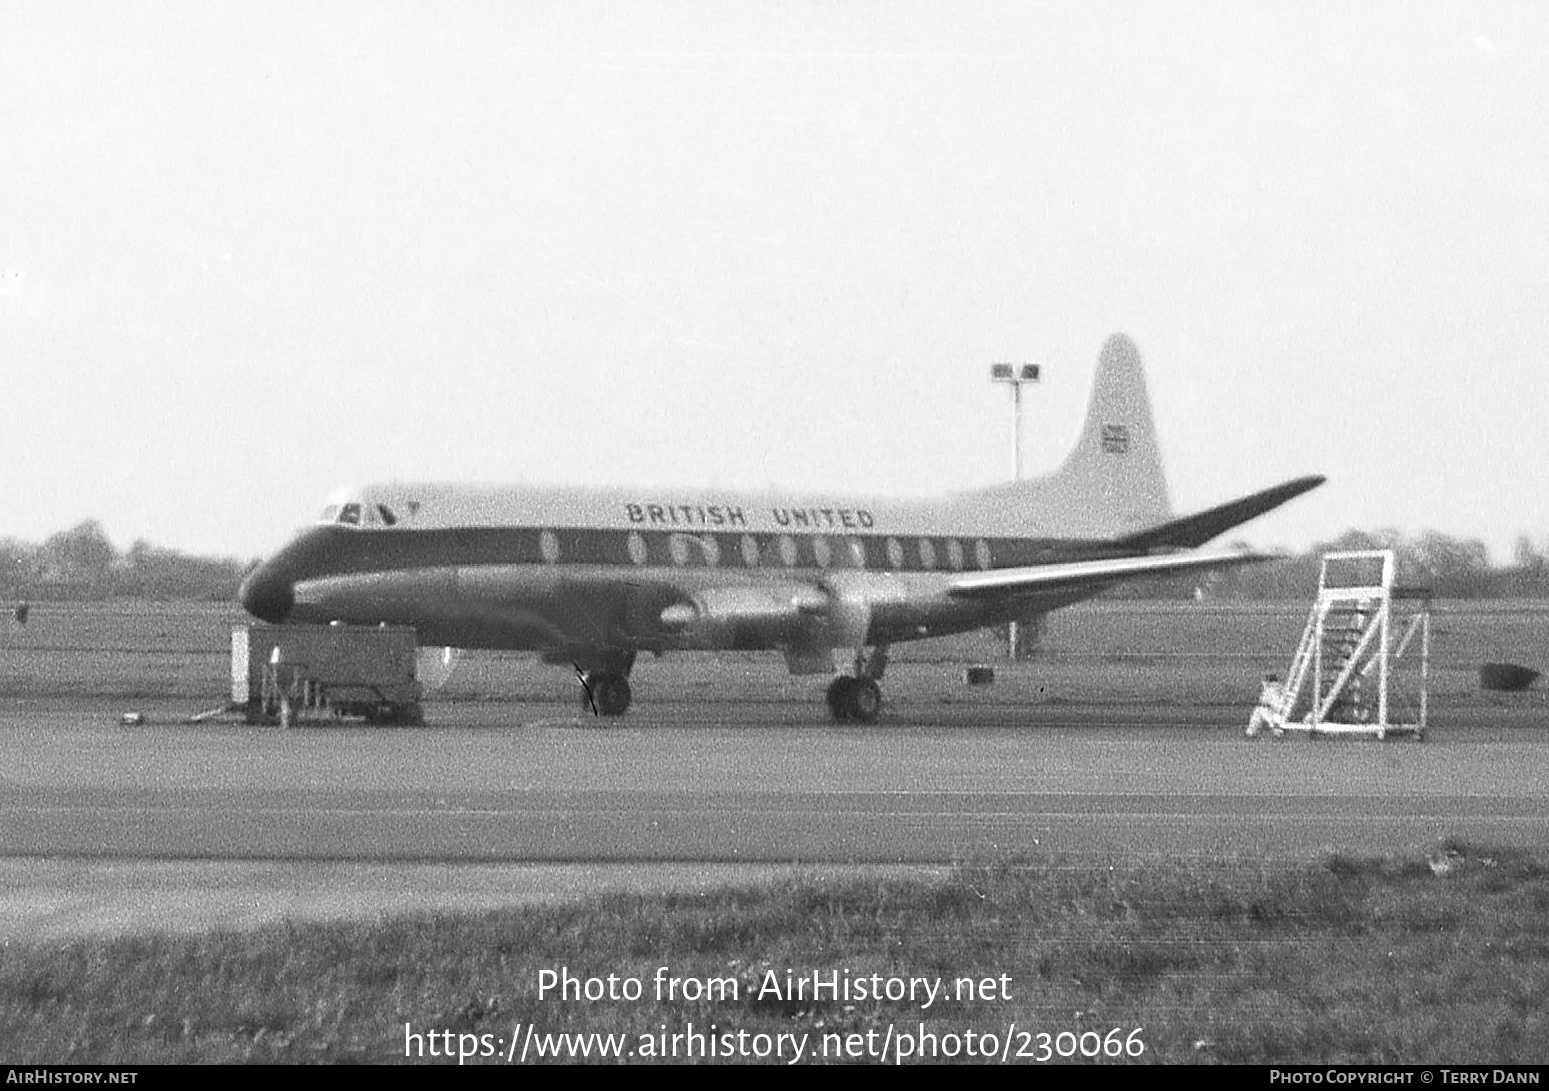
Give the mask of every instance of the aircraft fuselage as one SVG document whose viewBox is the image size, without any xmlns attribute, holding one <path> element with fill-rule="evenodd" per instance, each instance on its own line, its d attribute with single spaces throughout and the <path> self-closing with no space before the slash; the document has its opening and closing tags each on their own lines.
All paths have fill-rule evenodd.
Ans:
<svg viewBox="0 0 1549 1091">
<path fill-rule="evenodd" d="M 1017 538 L 802 531 L 623 529 L 524 526 L 417 529 L 401 523 L 390 527 L 327 525 L 312 527 L 253 572 L 241 594 L 249 613 L 272 622 L 414 625 L 424 645 L 552 651 L 577 643 L 658 651 L 692 649 L 767 649 L 811 640 L 837 646 L 896 642 L 963 631 L 1064 605 L 1096 591 L 1034 594 L 993 602 L 955 598 L 946 591 L 955 573 L 1123 555 L 1108 543 Z M 854 604 L 853 616 L 834 618 L 833 602 Z M 814 509 L 833 512 L 837 526 L 855 509 Z M 677 625 L 668 611 L 675 606 L 689 608 Z"/>
</svg>

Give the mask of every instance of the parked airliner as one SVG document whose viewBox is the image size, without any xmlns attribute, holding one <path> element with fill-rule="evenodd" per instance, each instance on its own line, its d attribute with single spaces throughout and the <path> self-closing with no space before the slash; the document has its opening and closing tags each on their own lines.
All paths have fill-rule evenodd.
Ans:
<svg viewBox="0 0 1549 1091">
<path fill-rule="evenodd" d="M 1139 354 L 1129 338 L 1115 334 L 1102 349 L 1083 431 L 1074 450 L 1054 473 L 930 501 L 830 495 L 795 496 L 727 491 L 392 483 L 345 491 L 332 499 L 318 521 L 249 575 L 239 594 L 247 611 L 268 622 L 409 625 L 423 646 L 530 650 L 580 671 L 587 702 L 603 715 L 621 715 L 631 703 L 630 675 L 638 653 L 702 649 L 779 650 L 793 674 L 834 674 L 836 649 L 853 653 L 853 672 L 835 677 L 826 693 L 835 720 L 873 723 L 882 707 L 881 682 L 889 645 L 1030 618 L 1096 595 L 1119 582 L 1267 560 L 1261 553 L 1198 550 L 1205 542 L 1323 483 L 1322 476 L 1303 477 L 1184 518 L 1171 511 Z"/>
</svg>

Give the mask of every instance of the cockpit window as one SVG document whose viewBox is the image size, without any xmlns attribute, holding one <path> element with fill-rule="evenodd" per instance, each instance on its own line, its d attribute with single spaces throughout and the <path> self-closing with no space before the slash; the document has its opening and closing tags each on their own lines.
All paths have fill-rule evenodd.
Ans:
<svg viewBox="0 0 1549 1091">
<path fill-rule="evenodd" d="M 321 522 L 331 523 L 336 521 L 339 511 L 339 505 L 335 504 L 329 504 L 323 511 L 320 517 Z"/>
<path fill-rule="evenodd" d="M 383 524 L 390 527 L 396 525 L 397 521 L 396 517 L 390 508 L 382 504 L 377 504 L 377 510 Z"/>
<path fill-rule="evenodd" d="M 338 522 L 342 524 L 359 525 L 361 518 L 361 507 L 357 502 L 343 505 L 338 517 Z"/>
</svg>

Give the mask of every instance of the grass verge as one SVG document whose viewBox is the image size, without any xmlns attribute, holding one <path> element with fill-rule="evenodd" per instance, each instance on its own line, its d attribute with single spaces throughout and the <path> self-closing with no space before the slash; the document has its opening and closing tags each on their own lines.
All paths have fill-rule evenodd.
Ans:
<svg viewBox="0 0 1549 1091">
<path fill-rule="evenodd" d="M 411 1052 L 502 1060 L 508 1050 L 553 1044 L 562 1059 L 608 1047 L 606 1037 L 559 1039 L 557 1035 L 612 1035 L 626 1057 L 737 1059 L 764 1044 L 789 1060 L 800 1038 L 803 1061 L 868 1058 L 909 1049 L 930 1059 L 975 1059 L 994 1042 L 996 1057 L 1028 1060 L 1118 1047 L 1137 1062 L 1370 1063 L 1544 1063 L 1549 1060 L 1549 867 L 1530 854 L 1451 843 L 1428 857 L 1346 858 L 1292 866 L 1209 860 L 1104 867 L 1044 858 L 965 864 L 940 882 L 887 879 L 806 882 L 701 895 L 610 896 L 568 906 L 338 924 L 290 924 L 244 933 L 100 940 L 0 948 L 0 1061 L 12 1063 L 281 1062 L 394 1062 Z M 561 972 L 617 996 L 639 982 L 641 998 L 563 998 L 557 985 L 539 997 L 541 974 Z M 935 1000 L 862 996 L 892 980 L 938 982 Z M 811 995 L 812 975 L 850 984 L 850 996 Z M 680 982 L 673 999 L 655 999 L 660 966 Z"/>
</svg>

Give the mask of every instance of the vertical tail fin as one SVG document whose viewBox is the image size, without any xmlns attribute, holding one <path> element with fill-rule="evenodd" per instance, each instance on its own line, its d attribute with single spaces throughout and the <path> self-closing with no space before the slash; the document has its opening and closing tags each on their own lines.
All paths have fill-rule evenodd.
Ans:
<svg viewBox="0 0 1549 1091">
<path fill-rule="evenodd" d="M 1100 355 L 1085 424 L 1075 447 L 1056 471 L 1041 477 L 1003 484 L 969 494 L 962 499 L 982 518 L 1009 533 L 1032 536 L 1115 538 L 1171 520 L 1171 508 L 1139 352 L 1129 337 L 1116 333 L 1105 342 Z"/>
</svg>

